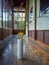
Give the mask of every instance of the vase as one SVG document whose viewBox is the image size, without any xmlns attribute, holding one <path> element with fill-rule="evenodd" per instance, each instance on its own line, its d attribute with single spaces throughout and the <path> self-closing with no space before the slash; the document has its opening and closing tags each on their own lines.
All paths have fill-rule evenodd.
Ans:
<svg viewBox="0 0 49 65">
<path fill-rule="evenodd" d="M 22 38 L 18 38 L 17 41 L 17 59 L 22 59 L 23 57 L 23 42 Z"/>
</svg>

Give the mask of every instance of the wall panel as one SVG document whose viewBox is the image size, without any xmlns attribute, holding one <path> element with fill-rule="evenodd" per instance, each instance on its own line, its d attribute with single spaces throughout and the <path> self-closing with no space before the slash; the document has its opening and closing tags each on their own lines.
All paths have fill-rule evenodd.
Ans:
<svg viewBox="0 0 49 65">
<path fill-rule="evenodd" d="M 42 42 L 47 45 L 49 45 L 49 30 L 37 30 L 37 40 L 38 40 Z M 29 30 L 29 37 L 32 37 L 34 40 L 34 31 L 33 30 Z"/>
<path fill-rule="evenodd" d="M 46 31 L 45 32 L 45 44 L 49 45 L 49 30 L 48 30 Z"/>
<path fill-rule="evenodd" d="M 42 43 L 43 41 L 43 32 L 44 31 L 41 30 L 37 31 L 37 40 L 41 41 Z"/>
</svg>

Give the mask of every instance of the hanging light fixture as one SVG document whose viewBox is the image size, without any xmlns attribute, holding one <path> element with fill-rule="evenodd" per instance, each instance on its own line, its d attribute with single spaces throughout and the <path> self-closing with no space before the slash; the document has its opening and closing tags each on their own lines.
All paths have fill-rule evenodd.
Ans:
<svg viewBox="0 0 49 65">
<path fill-rule="evenodd" d="M 21 2 L 21 6 L 23 6 L 23 4 L 25 3 Z"/>
<path fill-rule="evenodd" d="M 16 10 L 17 11 L 25 11 L 24 6 L 24 0 L 20 0 L 20 3 Z"/>
</svg>

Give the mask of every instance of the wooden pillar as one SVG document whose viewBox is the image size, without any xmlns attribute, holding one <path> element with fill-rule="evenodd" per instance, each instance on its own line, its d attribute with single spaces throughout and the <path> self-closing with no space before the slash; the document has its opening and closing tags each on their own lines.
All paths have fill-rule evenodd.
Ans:
<svg viewBox="0 0 49 65">
<path fill-rule="evenodd" d="M 37 39 L 37 35 L 36 26 L 36 20 L 37 22 L 36 17 L 37 13 L 36 8 L 36 4 L 37 6 L 36 1 L 37 0 L 33 0 L 33 7 L 34 19 L 34 39 L 36 40 Z"/>
<path fill-rule="evenodd" d="M 13 0 L 12 1 L 12 35 L 14 32 L 14 13 L 13 8 L 14 10 L 13 1 Z"/>
<path fill-rule="evenodd" d="M 2 1 L 2 40 L 3 38 L 3 0 Z"/>
<path fill-rule="evenodd" d="M 29 34 L 29 0 L 26 0 L 26 36 L 30 35 Z"/>
<path fill-rule="evenodd" d="M 37 22 L 36 17 L 36 0 L 35 1 L 35 41 L 37 37 L 36 25 L 36 20 Z"/>
<path fill-rule="evenodd" d="M 36 18 L 40 16 L 40 0 L 34 0 L 34 23 L 35 33 L 34 31 L 35 35 L 35 41 L 37 38 L 37 21 L 39 20 Z"/>
<path fill-rule="evenodd" d="M 28 1 L 28 38 L 29 36 L 29 0 Z"/>
</svg>

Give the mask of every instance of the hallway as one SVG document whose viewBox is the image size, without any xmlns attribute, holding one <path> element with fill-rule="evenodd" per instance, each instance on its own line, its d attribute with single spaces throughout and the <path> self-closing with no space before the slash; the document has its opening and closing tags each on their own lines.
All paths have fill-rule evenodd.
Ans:
<svg viewBox="0 0 49 65">
<path fill-rule="evenodd" d="M 0 56 L 0 65 L 49 65 L 49 48 L 47 47 L 46 49 L 46 47 L 41 45 L 37 43 L 33 43 L 35 42 L 30 38 L 28 38 L 28 41 L 26 37 L 23 41 L 23 57 L 25 57 L 21 60 L 18 60 L 17 57 L 17 37 L 18 36 L 14 35 L 10 38 L 12 39 L 8 39 L 6 47 L 4 49 L 3 48 L 1 53 Z"/>
<path fill-rule="evenodd" d="M 49 0 L 0 0 L 0 65 L 49 65 Z M 21 44 L 19 45 L 17 41 L 17 39 L 21 39 L 20 40 L 18 40 L 22 42 L 22 38 L 23 36 L 23 44 Z M 17 57 L 22 55 L 21 53 L 23 53 L 23 59 L 19 60 L 18 59 Z M 18 53 L 18 56 L 17 55 Z"/>
</svg>

